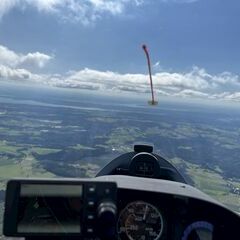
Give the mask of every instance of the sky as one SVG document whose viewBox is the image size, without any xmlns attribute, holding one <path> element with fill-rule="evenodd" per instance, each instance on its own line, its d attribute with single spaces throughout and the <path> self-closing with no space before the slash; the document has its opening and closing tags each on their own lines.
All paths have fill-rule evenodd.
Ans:
<svg viewBox="0 0 240 240">
<path fill-rule="evenodd" d="M 240 30 L 239 26 L 240 18 L 240 0 L 103 0 L 0 0 L 0 81 L 11 81 L 19 83 L 40 84 L 48 86 L 106 91 L 119 93 L 124 92 L 149 93 L 150 89 L 145 55 L 141 47 L 143 43 L 148 45 L 152 63 L 154 89 L 158 96 L 171 96 L 178 97 L 233 101 L 240 102 Z"/>
</svg>

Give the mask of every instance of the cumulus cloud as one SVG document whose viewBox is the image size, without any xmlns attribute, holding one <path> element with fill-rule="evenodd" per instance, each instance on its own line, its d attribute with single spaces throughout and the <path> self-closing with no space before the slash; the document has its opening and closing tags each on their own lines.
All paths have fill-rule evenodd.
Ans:
<svg viewBox="0 0 240 240">
<path fill-rule="evenodd" d="M 5 65 L 11 67 L 17 67 L 26 65 L 30 66 L 34 66 L 39 68 L 43 68 L 53 57 L 43 53 L 38 52 L 30 53 L 26 54 L 26 55 L 19 53 L 17 53 L 11 50 L 4 46 L 0 45 L 0 64 Z"/>
<path fill-rule="evenodd" d="M 234 101 L 240 102 L 240 90 L 239 92 L 229 93 L 224 96 L 224 98 L 225 100 Z"/>
<path fill-rule="evenodd" d="M 215 92 L 219 90 L 220 91 L 223 87 L 227 86 L 233 89 L 237 87 L 240 88 L 240 79 L 238 75 L 234 75 L 229 73 L 222 73 L 218 75 L 212 75 L 208 73 L 203 68 L 194 67 L 190 72 L 184 73 L 159 72 L 154 74 L 153 79 L 154 85 L 156 90 L 162 90 L 164 89 L 169 92 L 180 91 L 184 90 L 189 89 L 196 91 Z M 97 84 L 103 88 L 110 89 L 114 88 L 116 89 L 120 88 L 133 89 L 141 89 L 141 92 L 145 92 L 149 87 L 149 83 L 148 76 L 144 74 L 121 74 L 116 72 L 108 71 L 99 71 L 87 68 L 72 73 L 68 76 L 62 80 L 62 84 L 66 84 L 67 87 L 72 85 L 77 86 L 78 84 L 89 83 Z"/>
<path fill-rule="evenodd" d="M 51 75 L 43 74 L 37 74 L 33 73 L 30 71 L 23 68 L 12 68 L 7 66 L 1 65 L 0 66 L 0 81 L 15 81 L 20 83 L 23 82 L 31 83 L 31 84 L 35 83 L 47 85 L 51 86 L 51 80 L 52 76 Z"/>
<path fill-rule="evenodd" d="M 46 65 L 53 57 L 49 55 L 43 53 L 37 52 L 29 53 L 25 54 L 17 53 L 11 50 L 4 46 L 0 45 L 0 80 L 7 80 L 26 81 L 43 83 L 47 83 L 48 75 L 40 74 L 35 74 L 31 71 L 35 68 L 33 67 L 42 68 L 46 66 Z"/>
<path fill-rule="evenodd" d="M 189 89 L 185 89 L 187 90 L 183 90 L 179 92 L 173 94 L 173 96 L 181 97 L 185 97 L 184 98 L 186 97 L 197 98 L 208 98 L 209 96 L 209 94 L 207 93 L 202 92 Z"/>
<path fill-rule="evenodd" d="M 16 6 L 21 8 L 26 7 L 35 7 L 38 11 L 47 13 L 54 14 L 65 20 L 72 21 L 77 21 L 87 25 L 95 21 L 105 15 L 109 14 L 114 16 L 122 14 L 125 10 L 127 6 L 139 6 L 143 4 L 144 0 L 0 0 L 0 18 Z"/>
<path fill-rule="evenodd" d="M 218 99 L 232 101 L 240 101 L 239 93 L 240 89 L 239 76 L 228 73 L 223 73 L 216 75 L 212 75 L 206 72 L 206 70 L 195 67 L 189 73 L 178 73 L 162 72 L 154 74 L 153 77 L 154 88 L 157 95 L 162 96 L 171 96 L 187 98 L 199 98 Z M 148 75 L 142 74 L 122 74 L 110 71 L 102 71 L 86 68 L 79 71 L 71 71 L 65 75 L 45 76 L 45 78 L 41 78 L 43 83 L 49 85 L 57 87 L 74 88 L 94 90 L 126 92 L 145 93 L 150 93 L 149 80 Z M 227 87 L 232 90 L 227 92 L 225 90 Z"/>
<path fill-rule="evenodd" d="M 28 64 L 36 66 L 40 68 L 43 68 L 53 57 L 46 54 L 40 53 L 41 52 L 36 52 L 34 53 L 29 53 L 26 55 L 20 56 L 20 60 L 19 63 L 22 64 Z"/>
<path fill-rule="evenodd" d="M 2 65 L 0 65 L 0 78 L 5 79 L 22 80 L 26 79 L 30 79 L 31 77 L 31 73 L 28 71 L 24 69 L 13 69 L 9 67 Z"/>
</svg>

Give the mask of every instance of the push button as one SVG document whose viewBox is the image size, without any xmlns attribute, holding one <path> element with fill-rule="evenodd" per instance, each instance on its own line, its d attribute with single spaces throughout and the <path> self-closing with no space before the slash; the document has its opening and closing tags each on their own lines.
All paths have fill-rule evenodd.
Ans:
<svg viewBox="0 0 240 240">
<path fill-rule="evenodd" d="M 88 234 L 93 234 L 94 231 L 93 228 L 89 227 L 90 228 L 86 228 L 88 229 L 86 230 Z"/>
<path fill-rule="evenodd" d="M 93 200 L 89 200 L 87 203 L 87 206 L 90 207 L 94 207 L 95 206 L 95 202 Z"/>
<path fill-rule="evenodd" d="M 87 216 L 87 220 L 90 221 L 94 220 L 95 216 L 94 218 L 94 215 L 90 214 L 88 215 Z"/>
<path fill-rule="evenodd" d="M 96 187 L 95 186 L 91 186 L 88 188 L 88 192 L 91 193 L 95 193 L 96 191 Z"/>
<path fill-rule="evenodd" d="M 107 195 L 111 193 L 111 192 L 110 188 L 106 188 L 105 191 L 106 196 Z"/>
</svg>

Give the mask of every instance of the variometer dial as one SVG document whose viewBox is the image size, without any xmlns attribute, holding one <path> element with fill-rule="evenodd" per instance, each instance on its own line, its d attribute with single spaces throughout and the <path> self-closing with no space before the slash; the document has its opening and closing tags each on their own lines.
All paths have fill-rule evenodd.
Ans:
<svg viewBox="0 0 240 240">
<path fill-rule="evenodd" d="M 141 201 L 137 201 L 129 204 L 123 209 L 120 215 L 118 222 L 118 232 L 120 240 L 158 240 L 162 234 L 163 226 L 163 219 L 161 214 L 159 210 L 154 206 L 146 202 Z"/>
</svg>

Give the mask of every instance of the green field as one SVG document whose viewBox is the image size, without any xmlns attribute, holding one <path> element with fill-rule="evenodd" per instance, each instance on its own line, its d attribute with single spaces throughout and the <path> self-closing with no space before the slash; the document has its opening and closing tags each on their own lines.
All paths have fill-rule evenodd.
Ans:
<svg viewBox="0 0 240 240">
<path fill-rule="evenodd" d="M 54 152 L 58 151 L 56 149 L 36 148 L 30 148 L 29 150 L 19 151 L 22 148 L 8 145 L 1 143 L 0 148 L 2 154 L 14 154 L 14 158 L 13 156 L 9 157 L 8 155 L 4 156 L 1 158 L 0 167 L 0 190 L 4 190 L 5 188 L 6 181 L 11 178 L 21 177 L 54 177 L 56 176 L 52 173 L 47 171 L 41 167 L 41 166 L 33 156 L 31 153 L 45 154 L 47 153 Z"/>
<path fill-rule="evenodd" d="M 232 209 L 236 211 L 240 212 L 240 195 L 230 193 L 230 189 L 228 186 L 229 182 L 230 183 L 236 187 L 240 188 L 240 182 L 236 180 L 230 179 L 225 179 L 218 173 L 219 169 L 217 168 L 216 167 L 216 171 L 214 171 L 207 169 L 195 164 L 193 164 L 178 158 L 176 158 L 169 160 L 178 167 L 185 165 L 184 166 L 186 170 L 186 174 L 193 180 L 194 184 L 194 186 L 212 197 L 221 202 L 225 204 Z"/>
<path fill-rule="evenodd" d="M 4 140 L 0 140 L 0 154 L 7 153 L 11 154 L 15 154 L 18 149 L 19 151 L 20 147 L 15 146 L 12 144 L 11 144 Z"/>
</svg>

